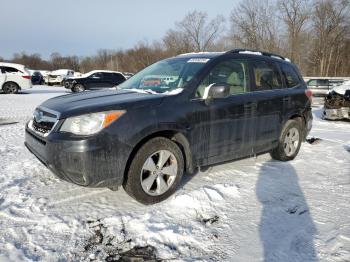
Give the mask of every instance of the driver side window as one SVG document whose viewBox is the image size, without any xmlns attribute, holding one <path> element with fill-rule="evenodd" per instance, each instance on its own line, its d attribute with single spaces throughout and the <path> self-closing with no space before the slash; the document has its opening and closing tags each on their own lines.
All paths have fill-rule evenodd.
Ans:
<svg viewBox="0 0 350 262">
<path fill-rule="evenodd" d="M 213 67 L 206 77 L 202 80 L 197 89 L 195 95 L 196 98 L 204 98 L 204 95 L 209 87 L 214 84 L 221 84 L 229 86 L 230 90 L 229 95 L 245 93 L 249 91 L 249 77 L 248 66 L 247 61 L 243 60 L 230 59 L 218 63 L 218 64 Z"/>
</svg>

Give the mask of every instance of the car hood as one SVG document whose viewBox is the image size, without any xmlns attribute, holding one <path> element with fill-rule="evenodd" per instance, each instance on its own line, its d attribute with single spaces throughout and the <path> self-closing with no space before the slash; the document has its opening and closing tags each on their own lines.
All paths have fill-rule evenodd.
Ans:
<svg viewBox="0 0 350 262">
<path fill-rule="evenodd" d="M 59 113 L 59 118 L 61 119 L 78 115 L 97 112 L 113 110 L 125 109 L 125 110 L 147 106 L 154 106 L 159 105 L 162 101 L 165 95 L 142 93 L 133 91 L 110 89 L 111 90 L 93 91 L 88 91 L 80 93 L 65 95 L 52 98 L 46 101 L 38 107 L 44 109 L 42 110 L 48 109 Z"/>
</svg>

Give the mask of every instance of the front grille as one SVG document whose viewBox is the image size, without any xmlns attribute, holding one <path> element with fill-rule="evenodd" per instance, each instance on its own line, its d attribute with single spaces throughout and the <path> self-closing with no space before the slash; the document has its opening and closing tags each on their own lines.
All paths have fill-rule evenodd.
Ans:
<svg viewBox="0 0 350 262">
<path fill-rule="evenodd" d="M 38 132 L 43 135 L 45 135 L 49 133 L 52 129 L 56 123 L 58 118 L 55 114 L 45 111 L 41 109 L 36 109 L 34 113 L 34 116 L 32 122 L 32 127 L 34 131 Z"/>
</svg>

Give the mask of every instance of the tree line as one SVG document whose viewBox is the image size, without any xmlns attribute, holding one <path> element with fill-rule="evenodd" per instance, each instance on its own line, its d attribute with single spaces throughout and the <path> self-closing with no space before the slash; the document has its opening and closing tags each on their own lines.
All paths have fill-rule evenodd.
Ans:
<svg viewBox="0 0 350 262">
<path fill-rule="evenodd" d="M 188 52 L 223 51 L 238 48 L 244 48 L 267 51 L 280 54 L 289 58 L 299 67 L 304 75 L 313 76 L 350 76 L 350 0 L 241 0 L 233 8 L 229 17 L 218 15 L 210 20 L 206 12 L 194 11 L 188 13 L 182 20 L 175 23 L 174 28 L 168 30 L 162 39 L 151 43 L 141 42 L 128 50 L 110 50 L 102 49 L 92 56 L 63 56 L 58 53 L 52 53 L 49 59 L 42 59 L 40 54 L 15 53 L 11 61 L 25 65 L 30 68 L 35 69 L 52 70 L 62 68 L 68 68 L 76 71 L 85 72 L 95 69 L 104 69 L 128 72 L 136 72 L 160 59 Z"/>
</svg>

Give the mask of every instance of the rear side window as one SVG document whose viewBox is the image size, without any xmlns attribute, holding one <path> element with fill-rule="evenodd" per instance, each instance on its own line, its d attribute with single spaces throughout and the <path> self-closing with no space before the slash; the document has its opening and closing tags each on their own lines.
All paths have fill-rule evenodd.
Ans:
<svg viewBox="0 0 350 262">
<path fill-rule="evenodd" d="M 254 74 L 256 91 L 265 90 L 278 89 L 282 88 L 282 83 L 280 74 L 277 68 L 272 64 L 265 61 L 253 61 L 253 72 Z"/>
<path fill-rule="evenodd" d="M 95 73 L 90 76 L 92 78 L 102 78 L 103 77 L 102 73 Z"/>
<path fill-rule="evenodd" d="M 5 73 L 12 73 L 21 72 L 15 68 L 11 67 L 2 67 L 2 72 Z"/>
<path fill-rule="evenodd" d="M 114 80 L 118 82 L 118 83 L 124 81 L 125 79 L 125 77 L 120 74 L 114 73 L 112 74 L 113 80 Z"/>
<path fill-rule="evenodd" d="M 300 80 L 297 73 L 296 72 L 293 67 L 285 64 L 280 64 L 281 70 L 287 86 L 287 88 L 291 88 L 296 86 L 300 84 Z M 310 81 L 309 85 L 313 85 L 315 84 L 310 82 L 312 81 Z"/>
<path fill-rule="evenodd" d="M 317 84 L 323 86 L 327 86 L 329 83 L 330 82 L 326 79 L 318 79 L 317 82 Z"/>
<path fill-rule="evenodd" d="M 100 77 L 106 79 L 111 79 L 112 77 L 111 73 L 100 73 Z"/>
</svg>

